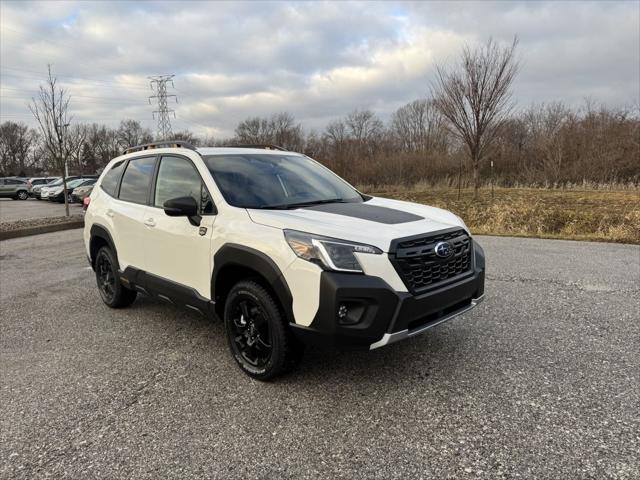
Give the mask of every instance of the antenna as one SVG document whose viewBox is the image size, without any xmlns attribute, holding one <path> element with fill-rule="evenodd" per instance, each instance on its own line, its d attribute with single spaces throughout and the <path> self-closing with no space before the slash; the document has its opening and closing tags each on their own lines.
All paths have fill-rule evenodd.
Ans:
<svg viewBox="0 0 640 480">
<path fill-rule="evenodd" d="M 174 89 L 173 78 L 176 75 L 159 75 L 148 77 L 150 80 L 150 87 L 156 94 L 148 97 L 150 105 L 152 99 L 157 99 L 158 106 L 158 110 L 153 112 L 153 118 L 158 120 L 157 135 L 159 140 L 168 140 L 172 135 L 172 130 L 170 120 L 171 113 L 175 117 L 175 111 L 168 108 L 167 99 L 171 97 L 175 98 L 177 104 L 177 95 L 167 95 L 167 83 Z"/>
</svg>

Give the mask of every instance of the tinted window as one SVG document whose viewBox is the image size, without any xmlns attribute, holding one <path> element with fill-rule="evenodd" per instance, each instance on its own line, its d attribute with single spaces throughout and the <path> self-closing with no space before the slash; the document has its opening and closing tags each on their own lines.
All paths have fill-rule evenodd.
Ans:
<svg viewBox="0 0 640 480">
<path fill-rule="evenodd" d="M 121 161 L 113 165 L 111 169 L 107 172 L 105 174 L 101 182 L 101 188 L 110 195 L 113 196 L 115 195 L 115 191 L 123 169 L 125 161 Z"/>
<path fill-rule="evenodd" d="M 119 199 L 136 203 L 146 204 L 156 159 L 155 157 L 147 157 L 143 158 L 138 158 L 130 160 L 122 178 L 119 195 Z"/>
<path fill-rule="evenodd" d="M 235 154 L 231 155 L 218 155 L 205 157 L 205 162 L 227 202 L 234 206 L 248 208 L 265 208 L 303 203 L 341 201 L 346 202 L 362 202 L 363 200 L 359 193 L 330 171 L 307 157 L 296 155 L 250 154 Z"/>
<path fill-rule="evenodd" d="M 178 157 L 163 157 L 159 167 L 155 193 L 154 205 L 161 208 L 166 201 L 170 199 L 179 197 L 190 196 L 194 198 L 198 204 L 200 213 L 205 214 L 213 213 L 213 203 L 206 188 L 203 183 L 199 174 L 191 163 L 186 159 Z"/>
<path fill-rule="evenodd" d="M 5 180 L 6 184 L 18 185 L 22 184 L 26 184 L 26 182 L 22 180 L 16 179 L 7 179 Z"/>
<path fill-rule="evenodd" d="M 78 179 L 67 182 L 67 188 L 74 188 L 80 186 L 83 182 L 83 180 L 81 179 Z"/>
</svg>

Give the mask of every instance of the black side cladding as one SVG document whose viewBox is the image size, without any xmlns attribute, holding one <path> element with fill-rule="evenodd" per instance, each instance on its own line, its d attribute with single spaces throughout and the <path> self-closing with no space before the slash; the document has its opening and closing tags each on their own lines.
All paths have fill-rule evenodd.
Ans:
<svg viewBox="0 0 640 480">
<path fill-rule="evenodd" d="M 362 203 L 328 203 L 314 206 L 304 207 L 306 209 L 319 211 L 361 219 L 384 224 L 397 224 L 406 223 L 423 220 L 423 217 L 410 213 L 395 209 Z"/>
<path fill-rule="evenodd" d="M 293 322 L 292 300 L 292 296 L 286 281 L 278 267 L 272 259 L 262 252 L 242 245 L 229 243 L 221 247 L 214 256 L 214 268 L 212 276 L 211 291 L 211 298 L 215 301 L 219 294 L 221 279 L 220 273 L 224 271 L 229 267 L 232 269 L 236 267 L 247 268 L 256 272 L 265 279 L 269 287 L 274 291 L 280 302 L 287 320 L 291 323 Z M 219 308 L 224 308 L 223 301 L 218 303 Z"/>
</svg>

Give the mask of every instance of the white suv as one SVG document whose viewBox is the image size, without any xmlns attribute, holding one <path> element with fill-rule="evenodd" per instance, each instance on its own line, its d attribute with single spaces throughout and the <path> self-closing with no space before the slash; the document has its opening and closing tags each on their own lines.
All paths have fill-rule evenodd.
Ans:
<svg viewBox="0 0 640 480">
<path fill-rule="evenodd" d="M 472 238 L 462 219 L 449 212 L 428 206 L 364 195 L 326 168 L 304 155 L 269 146 L 210 148 L 194 148 L 182 142 L 173 141 L 134 147 L 108 164 L 92 192 L 85 219 L 84 240 L 89 261 L 95 272 L 101 298 L 113 308 L 129 306 L 140 292 L 223 319 L 233 357 L 247 374 L 263 381 L 294 367 L 306 343 L 359 347 L 373 349 L 411 337 L 474 307 L 483 298 L 485 261 L 483 250 Z"/>
</svg>

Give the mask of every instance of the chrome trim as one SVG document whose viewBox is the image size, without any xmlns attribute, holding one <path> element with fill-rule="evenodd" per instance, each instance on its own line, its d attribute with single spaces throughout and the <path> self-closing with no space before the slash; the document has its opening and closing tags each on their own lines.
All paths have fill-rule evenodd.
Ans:
<svg viewBox="0 0 640 480">
<path fill-rule="evenodd" d="M 484 294 L 478 298 L 472 299 L 470 305 L 466 306 L 443 317 L 432 323 L 410 331 L 407 329 L 397 332 L 391 333 L 385 333 L 380 340 L 370 345 L 370 350 L 382 347 L 420 334 L 436 326 L 467 312 L 472 309 L 484 300 Z"/>
</svg>

